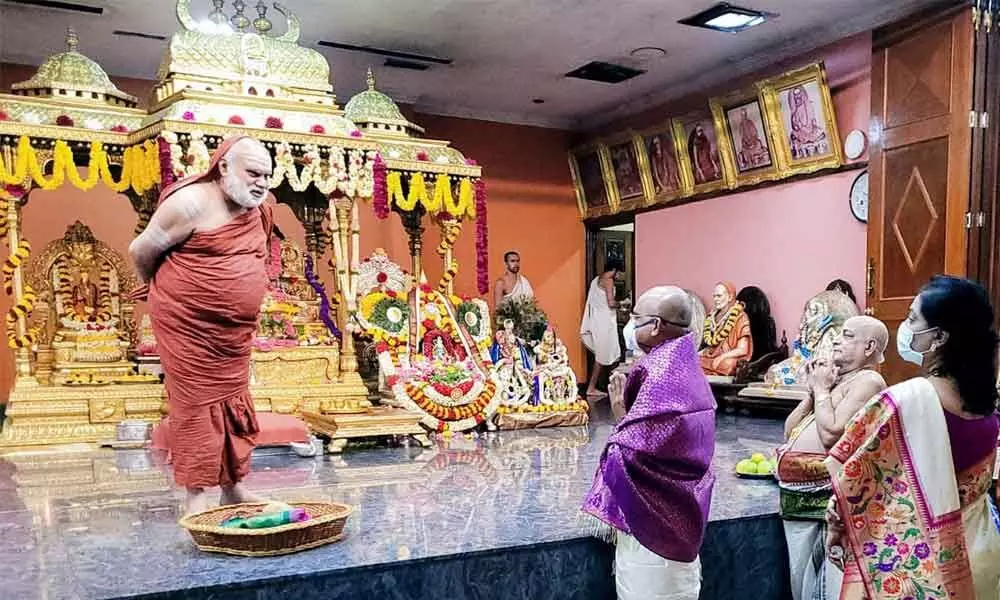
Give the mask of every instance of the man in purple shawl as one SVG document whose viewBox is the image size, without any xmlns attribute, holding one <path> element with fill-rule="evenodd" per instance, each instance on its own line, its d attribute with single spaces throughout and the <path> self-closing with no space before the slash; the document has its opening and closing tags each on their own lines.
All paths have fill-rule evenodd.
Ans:
<svg viewBox="0 0 1000 600">
<path fill-rule="evenodd" d="M 632 351 L 640 349 L 647 354 L 634 365 L 623 385 L 623 375 L 616 375 L 610 387 L 612 403 L 624 409 L 624 414 L 608 441 L 583 510 L 616 530 L 616 585 L 619 599 L 697 599 L 700 589 L 700 563 L 697 559 L 707 523 L 714 477 L 710 469 L 715 443 L 715 402 L 708 383 L 700 368 L 696 342 L 690 331 L 693 308 L 691 298 L 680 288 L 664 286 L 651 288 L 639 298 L 625 331 L 625 341 Z"/>
</svg>

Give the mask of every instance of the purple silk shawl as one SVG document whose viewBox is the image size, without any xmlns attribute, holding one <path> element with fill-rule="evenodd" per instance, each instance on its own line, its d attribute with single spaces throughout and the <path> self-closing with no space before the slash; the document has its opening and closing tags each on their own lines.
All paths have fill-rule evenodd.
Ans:
<svg viewBox="0 0 1000 600">
<path fill-rule="evenodd" d="M 715 401 L 708 383 L 701 369 L 692 334 L 664 343 L 640 360 L 631 370 L 625 388 L 626 414 L 609 438 L 591 490 L 581 510 L 633 537 L 645 548 L 666 559 L 681 562 L 692 562 L 697 557 L 704 536 L 715 478 L 710 469 L 715 443 Z"/>
</svg>

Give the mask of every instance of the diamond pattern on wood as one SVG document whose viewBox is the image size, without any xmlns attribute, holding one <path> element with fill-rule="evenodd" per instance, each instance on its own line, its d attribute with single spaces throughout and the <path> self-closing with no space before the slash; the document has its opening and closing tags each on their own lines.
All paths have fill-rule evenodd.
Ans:
<svg viewBox="0 0 1000 600">
<path fill-rule="evenodd" d="M 911 273 L 915 274 L 918 266 L 925 253 L 931 239 L 934 228 L 939 220 L 939 216 L 930 197 L 918 168 L 914 167 L 908 180 L 901 200 L 891 222 L 892 231 Z M 904 235 L 902 226 L 904 222 L 908 233 Z M 924 231 L 922 237 L 915 232 Z"/>
</svg>

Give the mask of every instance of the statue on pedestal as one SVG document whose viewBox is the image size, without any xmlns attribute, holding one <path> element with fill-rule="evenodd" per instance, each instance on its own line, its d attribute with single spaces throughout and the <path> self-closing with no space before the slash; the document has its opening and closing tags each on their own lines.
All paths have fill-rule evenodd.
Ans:
<svg viewBox="0 0 1000 600">
<path fill-rule="evenodd" d="M 727 377 L 732 376 L 740 360 L 749 360 L 753 353 L 753 343 L 749 319 L 742 304 L 736 300 L 736 288 L 730 283 L 718 283 L 713 293 L 713 312 L 706 317 L 700 355 L 702 368 L 706 375 Z"/>
<path fill-rule="evenodd" d="M 793 344 L 790 357 L 774 366 L 769 370 L 765 378 L 765 383 L 784 386 L 805 385 L 805 366 L 808 361 L 816 359 L 832 360 L 833 345 L 840 337 L 843 325 L 846 320 L 859 314 L 856 306 L 847 295 L 837 290 L 821 292 L 806 303 L 800 323 L 799 337 Z"/>
<path fill-rule="evenodd" d="M 529 354 L 515 333 L 513 321 L 509 319 L 504 322 L 503 328 L 497 330 L 494 342 L 490 350 L 490 356 L 493 363 L 500 386 L 499 392 L 502 406 L 517 407 L 529 403 L 538 404 L 533 391 L 532 378 L 532 366 Z"/>
<path fill-rule="evenodd" d="M 564 406 L 578 401 L 578 388 L 576 376 L 569 364 L 567 351 L 565 345 L 557 338 L 553 329 L 549 326 L 543 334 L 541 342 L 534 348 L 535 358 L 535 392 L 538 404 L 545 406 Z"/>
</svg>

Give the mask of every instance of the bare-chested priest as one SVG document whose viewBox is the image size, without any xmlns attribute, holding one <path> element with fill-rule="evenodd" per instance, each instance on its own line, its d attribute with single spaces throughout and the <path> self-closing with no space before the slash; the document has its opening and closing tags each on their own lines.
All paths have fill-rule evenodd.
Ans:
<svg viewBox="0 0 1000 600">
<path fill-rule="evenodd" d="M 519 253 L 515 251 L 509 251 L 504 254 L 505 272 L 496 282 L 494 292 L 494 307 L 498 307 L 504 300 L 520 298 L 533 298 L 534 294 L 531 284 L 520 272 L 520 263 L 521 259 Z"/>
<path fill-rule="evenodd" d="M 780 488 L 780 506 L 789 553 L 793 600 L 837 599 L 843 573 L 828 561 L 825 552 L 825 511 L 832 492 L 830 478 L 823 461 L 842 435 L 846 426 L 866 402 L 886 388 L 885 380 L 874 369 L 883 361 L 888 339 L 887 327 L 880 321 L 869 316 L 857 316 L 844 321 L 842 338 L 833 343 L 833 365 L 821 359 L 810 363 L 806 368 L 810 395 L 798 405 L 785 422 L 786 443 L 778 450 L 778 477 Z"/>
</svg>

